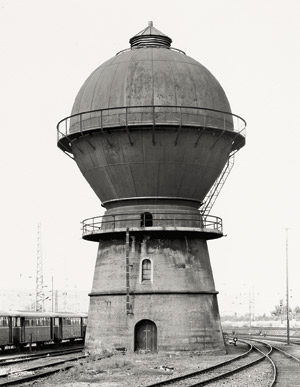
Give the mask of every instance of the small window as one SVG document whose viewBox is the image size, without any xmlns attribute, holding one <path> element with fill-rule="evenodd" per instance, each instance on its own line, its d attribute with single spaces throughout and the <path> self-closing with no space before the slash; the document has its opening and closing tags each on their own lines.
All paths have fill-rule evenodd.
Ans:
<svg viewBox="0 0 300 387">
<path fill-rule="evenodd" d="M 24 320 L 24 324 L 27 328 L 27 326 L 36 326 L 37 324 L 37 319 L 33 319 L 27 318 Z"/>
<path fill-rule="evenodd" d="M 15 327 L 21 326 L 21 322 L 19 317 L 12 317 L 12 326 Z"/>
<path fill-rule="evenodd" d="M 64 326 L 69 325 L 71 325 L 71 318 L 63 318 L 63 324 Z"/>
<path fill-rule="evenodd" d="M 148 259 L 144 259 L 142 263 L 142 282 L 145 281 L 151 281 L 151 261 Z"/>
<path fill-rule="evenodd" d="M 141 214 L 141 227 L 152 227 L 153 223 L 153 218 L 151 213 L 147 212 Z"/>
<path fill-rule="evenodd" d="M 21 327 L 21 318 L 20 317 L 16 317 L 15 319 L 14 317 L 13 326 L 16 327 Z"/>
<path fill-rule="evenodd" d="M 78 326 L 80 325 L 80 318 L 73 318 L 69 319 L 71 320 L 71 325 Z"/>
<path fill-rule="evenodd" d="M 9 326 L 9 322 L 8 317 L 0 317 L 0 326 L 4 327 L 8 327 Z"/>
<path fill-rule="evenodd" d="M 50 326 L 50 318 L 38 318 L 33 320 L 32 319 L 32 324 L 30 325 L 36 326 L 34 325 L 39 326 Z"/>
</svg>

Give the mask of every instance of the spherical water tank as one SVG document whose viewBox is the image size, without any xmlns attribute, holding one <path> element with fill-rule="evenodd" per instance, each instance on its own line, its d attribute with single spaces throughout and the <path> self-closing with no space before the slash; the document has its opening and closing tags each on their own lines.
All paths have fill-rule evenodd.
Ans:
<svg viewBox="0 0 300 387">
<path fill-rule="evenodd" d="M 77 96 L 72 110 L 72 114 L 99 109 L 130 106 L 140 106 L 164 105 L 209 108 L 231 113 L 230 106 L 224 91 L 218 81 L 207 69 L 194 59 L 180 52 L 172 50 L 166 47 L 144 47 L 129 50 L 113 57 L 101 65 L 88 77 Z"/>
<path fill-rule="evenodd" d="M 197 61 L 178 50 L 170 49 L 171 39 L 150 25 L 149 27 L 130 39 L 131 48 L 118 54 L 101 65 L 90 75 L 81 88 L 75 100 L 67 131 L 68 136 L 62 138 L 61 143 L 72 153 L 82 173 L 100 199 L 104 204 L 113 201 L 147 197 L 185 199 L 201 202 L 225 166 L 231 152 L 241 146 L 243 141 L 235 126 L 229 103 L 222 87 L 213 75 Z"/>
</svg>

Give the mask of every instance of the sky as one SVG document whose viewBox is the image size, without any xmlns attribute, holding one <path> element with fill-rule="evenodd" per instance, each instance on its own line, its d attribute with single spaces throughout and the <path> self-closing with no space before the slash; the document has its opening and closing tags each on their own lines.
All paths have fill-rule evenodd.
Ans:
<svg viewBox="0 0 300 387">
<path fill-rule="evenodd" d="M 98 244 L 81 240 L 81 220 L 103 214 L 101 204 L 73 161 L 56 147 L 56 123 L 70 114 L 77 93 L 85 80 L 93 70 L 121 50 L 129 47 L 129 39 L 153 21 L 155 27 L 173 39 L 172 46 L 182 50 L 208 68 L 223 86 L 231 105 L 232 112 L 247 120 L 246 146 L 237 153 L 234 167 L 210 214 L 222 217 L 225 237 L 208 243 L 221 314 L 253 312 L 257 314 L 268 313 L 286 297 L 286 264 L 288 256 L 290 307 L 300 306 L 300 293 L 299 268 L 300 246 L 297 240 L 300 230 L 300 195 L 299 172 L 300 118 L 299 100 L 300 74 L 300 2 L 296 0 L 189 0 L 185 1 L 171 0 L 149 2 L 114 0 L 109 1 L 93 0 L 0 0 L 0 45 L 1 49 L 0 76 L 1 147 L 0 158 L 1 183 L 0 222 L 1 242 L 0 246 L 1 276 L 0 289 L 35 288 L 38 223 L 41 229 L 44 282 L 50 288 L 52 278 L 56 289 L 79 289 L 88 293 L 91 288 Z"/>
</svg>

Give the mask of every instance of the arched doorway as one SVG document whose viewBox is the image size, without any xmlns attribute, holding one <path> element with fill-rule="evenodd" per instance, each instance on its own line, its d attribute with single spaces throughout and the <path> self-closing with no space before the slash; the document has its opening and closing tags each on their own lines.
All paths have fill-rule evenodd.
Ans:
<svg viewBox="0 0 300 387">
<path fill-rule="evenodd" d="M 143 350 L 141 351 L 152 352 L 156 352 L 157 350 L 157 328 L 154 322 L 153 322 L 149 320 L 142 320 L 137 323 L 135 327 L 134 342 L 134 350 L 136 351 Z"/>
</svg>

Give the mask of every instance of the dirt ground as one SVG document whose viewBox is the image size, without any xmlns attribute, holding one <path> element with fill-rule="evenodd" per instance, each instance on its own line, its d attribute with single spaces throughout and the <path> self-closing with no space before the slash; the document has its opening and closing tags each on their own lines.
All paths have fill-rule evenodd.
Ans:
<svg viewBox="0 0 300 387">
<path fill-rule="evenodd" d="M 95 356 L 91 356 L 83 360 L 79 360 L 75 366 L 67 371 L 58 373 L 46 379 L 25 384 L 28 386 L 34 386 L 55 387 L 59 386 L 68 387 L 88 387 L 92 386 L 109 387 L 139 387 L 148 385 L 172 377 L 202 369 L 235 356 L 240 353 L 245 351 L 246 347 L 241 342 L 235 347 L 231 345 L 227 346 L 227 354 L 206 354 L 184 353 L 133 354 L 117 354 L 107 358 L 101 359 Z"/>
</svg>

